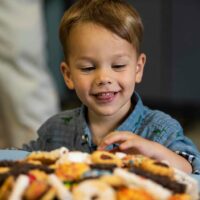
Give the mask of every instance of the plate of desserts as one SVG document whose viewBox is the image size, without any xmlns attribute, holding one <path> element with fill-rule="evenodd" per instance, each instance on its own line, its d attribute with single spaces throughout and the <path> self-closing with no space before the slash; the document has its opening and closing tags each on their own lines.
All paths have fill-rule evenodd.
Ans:
<svg viewBox="0 0 200 200">
<path fill-rule="evenodd" d="M 198 184 L 196 180 L 187 174 L 170 166 L 166 162 L 162 162 L 140 155 L 130 155 L 119 152 L 112 153 L 107 151 L 95 151 L 91 154 L 77 151 L 70 151 L 64 147 L 48 152 L 44 151 L 37 151 L 29 153 L 25 152 L 21 152 L 18 159 L 6 159 L 6 157 L 0 161 L 0 199 L 19 200 L 28 200 L 32 199 L 49 200 L 108 200 L 161 200 L 199 200 L 199 193 Z"/>
</svg>

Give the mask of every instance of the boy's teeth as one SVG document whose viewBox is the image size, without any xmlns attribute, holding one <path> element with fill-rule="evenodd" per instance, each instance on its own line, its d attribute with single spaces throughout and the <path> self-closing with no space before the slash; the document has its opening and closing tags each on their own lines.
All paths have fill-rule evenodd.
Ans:
<svg viewBox="0 0 200 200">
<path fill-rule="evenodd" d="M 100 93 L 96 95 L 98 96 L 108 96 L 113 95 L 113 92 L 107 92 L 105 93 Z"/>
</svg>

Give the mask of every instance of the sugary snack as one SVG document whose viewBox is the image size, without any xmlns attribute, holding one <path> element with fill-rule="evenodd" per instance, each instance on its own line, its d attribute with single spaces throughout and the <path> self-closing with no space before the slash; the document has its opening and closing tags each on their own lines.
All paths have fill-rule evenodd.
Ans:
<svg viewBox="0 0 200 200">
<path fill-rule="evenodd" d="M 100 164 L 112 164 L 117 166 L 118 167 L 124 166 L 123 165 L 123 163 L 121 159 L 119 158 L 114 154 L 104 151 L 96 151 L 91 154 L 91 159 L 93 163 Z"/>
<path fill-rule="evenodd" d="M 97 179 L 93 179 L 91 180 L 87 180 L 82 182 L 75 187 L 74 188 L 72 192 L 73 192 L 73 196 L 74 200 L 81 200 L 79 199 L 86 200 L 94 199 L 103 200 L 107 199 L 112 200 L 116 200 L 116 193 L 112 187 L 108 184 L 104 182 Z"/>
<path fill-rule="evenodd" d="M 195 179 L 194 179 L 187 174 L 179 170 L 173 168 L 164 162 L 160 162 L 141 155 L 129 155 L 119 152 L 112 153 L 105 151 L 96 151 L 91 154 L 75 151 L 69 151 L 65 148 L 61 148 L 50 152 L 44 152 L 40 151 L 30 153 L 25 159 L 17 161 L 0 161 L 0 200 L 32 200 L 36 199 L 43 200 L 99 200 L 103 199 L 116 200 L 198 200 L 199 196 L 198 185 Z"/>
<path fill-rule="evenodd" d="M 129 188 L 125 187 L 120 189 L 117 191 L 117 199 L 120 200 L 131 200 L 135 199 L 140 200 L 152 200 L 154 199 L 148 192 L 143 189 L 139 188 Z"/>
<path fill-rule="evenodd" d="M 159 162 L 141 155 L 128 155 L 122 158 L 125 162 L 125 165 L 128 166 L 129 170 L 130 171 L 145 178 L 150 179 L 159 184 L 164 186 L 166 188 L 173 191 L 173 193 L 186 193 L 190 195 L 192 199 L 198 199 L 199 197 L 198 185 L 197 181 L 187 174 L 182 171 L 175 168 L 170 167 L 169 165 L 164 162 Z"/>
<path fill-rule="evenodd" d="M 54 150 L 49 152 L 43 151 L 39 151 L 31 152 L 25 159 L 26 162 L 36 164 L 52 165 L 54 164 L 61 158 L 65 157 L 65 155 L 67 155 L 69 151 L 67 148 L 63 147 L 62 148 Z"/>
<path fill-rule="evenodd" d="M 64 181 L 68 181 L 68 182 L 72 181 L 76 181 L 80 179 L 82 175 L 90 170 L 90 168 L 87 164 L 83 163 L 71 163 L 67 162 L 59 165 L 58 166 L 55 170 L 55 174 L 59 177 L 60 180 Z"/>
</svg>

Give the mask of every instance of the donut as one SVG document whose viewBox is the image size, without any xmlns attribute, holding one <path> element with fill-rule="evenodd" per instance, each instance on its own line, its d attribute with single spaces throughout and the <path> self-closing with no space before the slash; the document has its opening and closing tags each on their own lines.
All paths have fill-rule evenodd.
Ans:
<svg viewBox="0 0 200 200">
<path fill-rule="evenodd" d="M 76 200 L 91 200 L 95 199 L 102 200 L 116 200 L 116 195 L 114 189 L 104 182 L 97 180 L 93 179 L 95 180 L 86 180 L 80 183 L 80 184 L 73 188 L 72 195 L 73 193 L 73 199 Z"/>
<path fill-rule="evenodd" d="M 92 153 L 91 156 L 91 161 L 96 164 L 114 164 L 119 167 L 121 167 L 123 164 L 121 159 L 112 153 L 105 151 L 96 151 Z"/>
</svg>

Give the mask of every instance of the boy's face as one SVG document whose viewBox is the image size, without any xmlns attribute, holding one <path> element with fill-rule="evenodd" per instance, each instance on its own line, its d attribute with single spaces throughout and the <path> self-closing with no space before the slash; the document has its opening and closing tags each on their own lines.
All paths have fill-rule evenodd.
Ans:
<svg viewBox="0 0 200 200">
<path fill-rule="evenodd" d="M 84 104 L 88 107 L 89 112 L 99 116 L 112 116 L 120 114 L 126 114 L 130 108 L 131 104 L 130 100 L 135 88 L 135 83 L 139 83 L 142 79 L 143 69 L 145 61 L 145 55 L 141 54 L 138 58 L 135 48 L 130 43 L 104 28 L 100 26 L 90 23 L 77 24 L 71 31 L 68 46 L 69 52 L 68 63 L 62 63 L 61 68 L 65 81 L 69 89 L 74 89 L 82 102 Z"/>
</svg>

